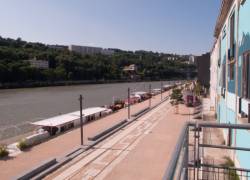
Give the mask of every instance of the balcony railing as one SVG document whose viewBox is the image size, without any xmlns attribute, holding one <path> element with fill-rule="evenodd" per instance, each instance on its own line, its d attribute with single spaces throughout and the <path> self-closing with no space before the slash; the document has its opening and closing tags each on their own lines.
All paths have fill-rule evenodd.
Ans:
<svg viewBox="0 0 250 180">
<path fill-rule="evenodd" d="M 217 149 L 231 151 L 233 150 L 249 152 L 250 157 L 250 148 L 246 147 L 239 147 L 233 146 L 233 130 L 250 130 L 250 124 L 222 124 L 207 122 L 189 122 L 185 124 L 182 130 L 175 148 L 175 152 L 173 153 L 172 158 L 167 169 L 163 178 L 165 180 L 221 180 L 241 180 L 250 179 L 250 169 L 237 168 L 233 166 L 223 165 L 214 163 L 213 160 L 208 161 L 204 155 L 204 149 Z M 227 135 L 227 139 L 223 145 L 217 144 L 213 144 L 204 138 L 204 133 L 205 135 L 207 129 L 224 129 Z"/>
</svg>

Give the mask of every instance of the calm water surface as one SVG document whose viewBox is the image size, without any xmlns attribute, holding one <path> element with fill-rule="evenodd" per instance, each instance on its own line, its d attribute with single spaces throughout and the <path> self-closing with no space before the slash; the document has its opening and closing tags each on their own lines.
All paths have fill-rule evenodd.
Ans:
<svg viewBox="0 0 250 180">
<path fill-rule="evenodd" d="M 33 127 L 29 123 L 62 114 L 68 113 L 79 109 L 79 103 L 78 98 L 81 93 L 84 97 L 84 108 L 89 107 L 107 105 L 111 104 L 114 98 L 125 98 L 127 95 L 127 88 L 130 87 L 132 91 L 148 91 L 149 84 L 152 84 L 152 88 L 160 88 L 160 82 L 141 82 L 139 83 L 130 83 L 108 84 L 89 85 L 67 86 L 50 87 L 34 88 L 20 89 L 0 90 L 0 140 L 19 135 L 33 130 Z M 168 82 L 164 82 L 163 84 L 168 84 Z"/>
</svg>

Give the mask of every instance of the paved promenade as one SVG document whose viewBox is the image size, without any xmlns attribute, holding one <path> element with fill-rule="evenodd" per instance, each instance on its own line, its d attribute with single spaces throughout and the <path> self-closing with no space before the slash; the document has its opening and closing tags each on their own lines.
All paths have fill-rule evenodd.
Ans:
<svg viewBox="0 0 250 180">
<path fill-rule="evenodd" d="M 166 102 L 161 105 L 119 132 L 106 140 L 100 144 L 64 166 L 46 178 L 47 179 L 61 180 L 66 179 L 94 179 L 123 180 L 134 179 L 138 180 L 142 179 L 155 180 L 162 178 L 169 162 L 181 130 L 185 122 L 189 119 L 187 115 L 175 114 L 174 111 L 169 102 Z M 184 114 L 189 114 L 189 109 L 181 105 L 179 111 Z"/>
<path fill-rule="evenodd" d="M 22 153 L 15 157 L 11 157 L 4 160 L 0 160 L 0 179 L 11 179 L 19 175 L 33 167 L 36 166 L 49 159 L 62 156 L 71 151 L 75 148 L 79 146 L 80 142 L 80 133 L 79 128 L 71 131 L 49 140 L 30 149 Z M 84 125 L 84 141 L 87 145 L 87 138 L 94 135 L 99 132 L 109 127 L 114 124 L 119 122 L 127 117 L 127 109 L 123 109 L 118 112 L 111 115 Z M 133 105 L 131 109 L 131 114 L 135 113 L 147 107 L 150 102 L 146 101 L 139 104 Z M 160 95 L 159 95 L 152 98 L 152 106 L 160 102 Z M 166 92 L 162 95 L 165 97 L 170 93 Z"/>
</svg>

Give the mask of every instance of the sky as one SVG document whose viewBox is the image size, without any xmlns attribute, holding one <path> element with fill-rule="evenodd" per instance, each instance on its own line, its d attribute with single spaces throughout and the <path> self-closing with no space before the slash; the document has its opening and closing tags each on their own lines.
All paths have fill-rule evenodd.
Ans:
<svg viewBox="0 0 250 180">
<path fill-rule="evenodd" d="M 40 42 L 48 44 L 77 45 L 83 45 L 96 46 L 106 48 L 118 48 L 126 50 L 147 50 L 167 53 L 190 54 L 198 55 L 210 51 L 214 40 L 213 33 L 220 6 L 220 0 L 0 0 L 0 36 L 7 37 L 15 39 L 19 37 L 27 41 Z"/>
</svg>

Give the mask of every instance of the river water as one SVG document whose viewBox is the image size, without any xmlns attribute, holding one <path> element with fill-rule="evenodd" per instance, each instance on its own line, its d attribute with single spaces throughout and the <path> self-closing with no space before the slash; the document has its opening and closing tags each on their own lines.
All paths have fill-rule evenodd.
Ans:
<svg viewBox="0 0 250 180">
<path fill-rule="evenodd" d="M 150 83 L 153 88 L 160 88 L 160 82 L 140 82 L 138 83 L 126 83 L 108 84 L 86 85 L 68 86 L 48 87 L 34 88 L 16 89 L 0 90 L 0 140 L 6 139 L 12 137 L 32 131 L 34 127 L 28 124 L 30 123 L 58 115 L 68 113 L 79 109 L 79 103 L 78 99 L 80 94 L 82 94 L 84 98 L 84 108 L 88 107 L 108 105 L 112 103 L 113 99 L 120 98 L 127 98 L 127 90 L 129 86 L 132 92 L 135 91 L 148 91 L 149 85 Z M 163 82 L 164 85 L 170 82 Z"/>
</svg>

